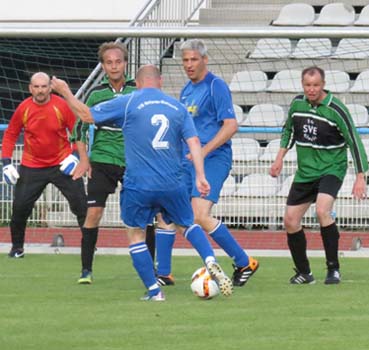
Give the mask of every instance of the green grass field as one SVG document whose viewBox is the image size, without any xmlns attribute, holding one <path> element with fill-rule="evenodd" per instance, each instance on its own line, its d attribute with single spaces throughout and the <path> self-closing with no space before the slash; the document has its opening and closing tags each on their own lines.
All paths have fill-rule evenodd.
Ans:
<svg viewBox="0 0 369 350">
<path fill-rule="evenodd" d="M 133 270 L 129 256 L 96 256 L 93 285 L 79 285 L 75 282 L 79 276 L 79 257 L 75 255 L 27 255 L 25 259 L 13 260 L 2 254 L 0 258 L 0 350 L 30 349 L 47 350 L 169 349 L 174 350 L 211 349 L 288 350 L 369 349 L 369 276 L 367 259 L 345 258 L 341 260 L 343 281 L 340 285 L 326 286 L 323 282 L 325 275 L 324 260 L 319 258 L 311 259 L 313 271 L 317 281 L 316 285 L 298 286 L 288 285 L 288 279 L 293 273 L 290 258 L 260 258 L 261 266 L 259 270 L 245 287 L 236 289 L 233 297 L 227 298 L 221 296 L 209 301 L 199 299 L 190 292 L 190 276 L 195 269 L 202 265 L 198 257 L 174 257 L 173 265 L 177 286 L 165 288 L 167 301 L 162 303 L 140 301 L 144 288 Z M 231 274 L 230 259 L 220 258 L 223 267 Z"/>
</svg>

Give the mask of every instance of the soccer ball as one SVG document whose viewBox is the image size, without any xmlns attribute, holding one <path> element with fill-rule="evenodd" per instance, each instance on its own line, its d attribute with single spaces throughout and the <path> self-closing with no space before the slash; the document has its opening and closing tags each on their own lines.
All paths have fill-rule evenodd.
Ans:
<svg viewBox="0 0 369 350">
<path fill-rule="evenodd" d="M 216 282 L 212 278 L 205 267 L 201 267 L 194 272 L 192 276 L 191 289 L 194 294 L 200 298 L 205 299 L 210 299 L 216 297 L 220 292 L 219 288 Z"/>
</svg>

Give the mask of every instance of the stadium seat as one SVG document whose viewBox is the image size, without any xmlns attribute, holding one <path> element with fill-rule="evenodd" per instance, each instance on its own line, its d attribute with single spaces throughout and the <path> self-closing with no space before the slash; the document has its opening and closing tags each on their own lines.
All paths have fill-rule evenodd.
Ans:
<svg viewBox="0 0 369 350">
<path fill-rule="evenodd" d="M 315 19 L 315 12 L 313 6 L 309 4 L 301 3 L 291 3 L 293 4 L 288 4 L 282 7 L 279 14 L 277 19 L 272 22 L 272 25 L 279 26 L 307 26 L 312 25 Z"/>
<path fill-rule="evenodd" d="M 287 197 L 289 193 L 295 175 L 294 174 L 286 177 L 282 184 L 281 189 L 278 191 L 277 196 L 280 197 Z"/>
<path fill-rule="evenodd" d="M 238 125 L 242 125 L 242 121 L 243 122 L 245 118 L 242 107 L 238 106 L 240 105 L 233 104 L 233 106 L 235 113 Z"/>
<path fill-rule="evenodd" d="M 366 5 L 361 11 L 359 16 L 357 20 L 354 23 L 355 26 L 369 26 L 369 5 Z"/>
<path fill-rule="evenodd" d="M 270 127 L 279 126 L 283 126 L 285 119 L 285 113 L 283 109 L 280 105 L 274 104 L 257 104 L 252 107 L 249 112 L 243 124 L 245 126 L 272 126 Z"/>
<path fill-rule="evenodd" d="M 269 142 L 265 148 L 263 153 L 259 158 L 260 161 L 269 162 L 273 162 L 276 158 L 276 156 L 280 148 L 280 139 L 274 139 Z M 296 148 L 294 147 L 288 151 L 284 158 L 285 163 L 286 162 L 296 162 L 297 158 Z"/>
<path fill-rule="evenodd" d="M 274 38 L 264 38 L 258 40 L 254 51 L 250 54 L 249 58 L 285 58 L 290 56 L 292 51 L 291 43 L 290 39 L 286 38 L 280 38 L 282 39 Z"/>
<path fill-rule="evenodd" d="M 232 138 L 232 143 L 233 161 L 240 161 L 244 162 L 257 161 L 259 157 L 260 153 L 260 145 L 258 141 L 254 139 L 250 138 L 242 137 L 238 137 L 236 138 Z"/>
<path fill-rule="evenodd" d="M 261 152 L 260 143 L 256 140 L 251 138 L 241 137 L 232 138 L 232 150 L 233 156 L 232 173 L 244 175 L 254 171 L 257 166 L 258 159 Z"/>
<path fill-rule="evenodd" d="M 297 70 L 282 70 L 276 74 L 271 82 L 270 86 L 266 89 L 269 91 L 284 92 L 302 92 L 301 75 L 301 71 Z"/>
<path fill-rule="evenodd" d="M 244 177 L 238 187 L 237 191 L 235 192 L 235 196 L 246 197 L 266 197 L 271 196 L 276 194 L 278 190 L 278 183 L 277 178 L 271 177 L 270 175 L 262 174 L 251 174 Z"/>
<path fill-rule="evenodd" d="M 363 105 L 359 104 L 348 104 L 346 105 L 350 113 L 354 123 L 356 127 L 361 127 L 368 126 L 369 120 L 368 112 L 367 108 Z"/>
<path fill-rule="evenodd" d="M 365 70 L 359 74 L 354 82 L 352 88 L 351 86 L 350 92 L 359 92 L 357 93 L 364 92 L 369 92 L 369 70 Z"/>
<path fill-rule="evenodd" d="M 331 3 L 324 5 L 318 17 L 314 22 L 314 25 L 327 26 L 349 26 L 354 24 L 355 20 L 355 11 L 352 5 L 342 3 Z"/>
<path fill-rule="evenodd" d="M 337 197 L 350 198 L 352 197 L 352 193 L 353 185 L 356 179 L 356 175 L 354 174 L 347 173 L 345 177 L 342 185 Z"/>
<path fill-rule="evenodd" d="M 231 82 L 229 86 L 232 93 L 233 92 L 254 92 L 265 91 L 267 86 L 268 79 L 266 73 L 262 71 L 241 71 L 236 73 L 233 77 Z"/>
<path fill-rule="evenodd" d="M 299 40 L 293 53 L 291 57 L 296 58 L 309 58 L 330 57 L 332 50 L 332 44 L 330 38 L 304 38 Z"/>
<path fill-rule="evenodd" d="M 220 196 L 224 197 L 233 195 L 235 193 L 236 189 L 236 181 L 234 176 L 230 175 L 229 175 L 225 181 L 223 185 L 222 189 L 220 193 Z"/>
<path fill-rule="evenodd" d="M 369 39 L 343 38 L 345 39 L 341 39 L 334 54 L 331 58 L 348 59 L 365 59 L 369 58 Z"/>
<path fill-rule="evenodd" d="M 350 86 L 350 78 L 348 74 L 348 73 L 342 71 L 334 70 L 326 70 L 325 73 L 325 82 L 326 80 L 325 88 L 330 91 L 335 92 L 344 92 L 349 90 Z"/>
</svg>

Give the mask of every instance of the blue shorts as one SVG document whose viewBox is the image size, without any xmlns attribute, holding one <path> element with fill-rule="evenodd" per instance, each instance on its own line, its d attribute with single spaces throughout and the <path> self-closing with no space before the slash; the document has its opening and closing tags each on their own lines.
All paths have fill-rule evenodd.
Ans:
<svg viewBox="0 0 369 350">
<path fill-rule="evenodd" d="M 211 155 L 205 158 L 204 163 L 205 174 L 208 181 L 211 187 L 209 195 L 204 198 L 214 203 L 218 202 L 220 193 L 222 189 L 223 184 L 229 175 L 231 169 L 232 163 L 232 156 L 231 152 L 225 151 L 221 151 Z M 183 161 L 184 175 L 183 180 L 187 187 L 191 197 L 201 197 L 196 187 L 195 170 L 192 162 L 187 159 Z"/>
<path fill-rule="evenodd" d="M 157 213 L 162 213 L 163 219 L 167 224 L 172 223 L 185 227 L 190 227 L 194 222 L 194 218 L 189 195 L 185 186 L 181 186 L 175 189 L 169 189 L 166 191 L 153 191 L 141 190 L 123 189 L 120 195 L 121 217 L 124 223 L 130 227 L 139 227 L 143 229 L 149 224 L 152 224 L 153 220 Z"/>
</svg>

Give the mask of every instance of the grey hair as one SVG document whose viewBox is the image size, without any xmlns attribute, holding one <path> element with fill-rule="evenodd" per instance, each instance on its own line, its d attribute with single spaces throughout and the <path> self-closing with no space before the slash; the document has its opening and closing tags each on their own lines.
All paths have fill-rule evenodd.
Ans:
<svg viewBox="0 0 369 350">
<path fill-rule="evenodd" d="M 181 52 L 182 52 L 186 50 L 195 51 L 199 52 L 202 57 L 207 56 L 207 48 L 202 40 L 198 39 L 192 39 L 185 41 L 180 47 Z"/>
</svg>

